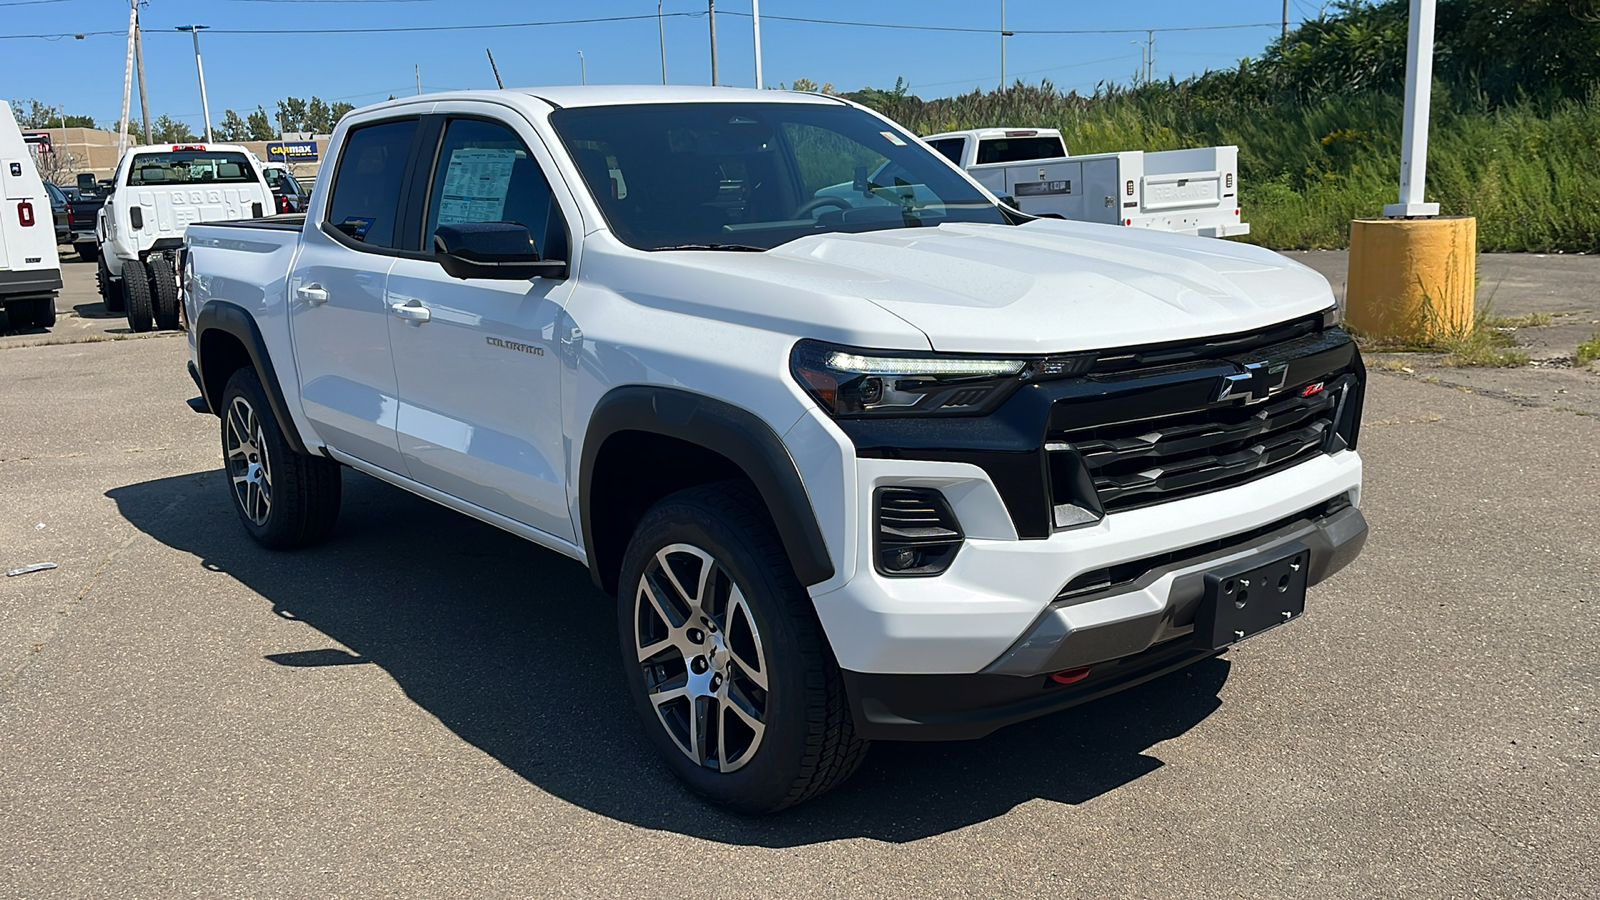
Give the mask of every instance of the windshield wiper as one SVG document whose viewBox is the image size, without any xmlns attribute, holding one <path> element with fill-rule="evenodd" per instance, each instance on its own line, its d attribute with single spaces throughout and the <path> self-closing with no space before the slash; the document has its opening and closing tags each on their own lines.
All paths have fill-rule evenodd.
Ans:
<svg viewBox="0 0 1600 900">
<path fill-rule="evenodd" d="M 714 251 L 766 252 L 767 248 L 750 245 L 719 243 L 703 243 L 701 244 L 686 244 L 651 248 L 652 252 L 659 251 L 699 250 Z"/>
</svg>

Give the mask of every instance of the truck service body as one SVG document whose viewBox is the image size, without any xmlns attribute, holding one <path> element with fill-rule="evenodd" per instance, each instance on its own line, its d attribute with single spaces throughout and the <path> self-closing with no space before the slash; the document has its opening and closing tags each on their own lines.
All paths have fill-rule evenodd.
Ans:
<svg viewBox="0 0 1600 900">
<path fill-rule="evenodd" d="M 926 141 L 984 186 L 1028 214 L 1212 237 L 1248 235 L 1250 226 L 1240 220 L 1236 145 L 1161 151 L 1126 151 L 1070 156 L 1057 129 L 995 128 L 942 133 L 928 136 Z"/>
<path fill-rule="evenodd" d="M 4 308 L 11 327 L 52 327 L 55 322 L 55 297 L 62 284 L 51 200 L 40 177 L 31 151 L 24 139 L 9 105 L 0 100 L 0 201 L 5 205 L 0 211 L 0 305 Z"/>
<path fill-rule="evenodd" d="M 1357 444 L 1365 371 L 1319 274 L 1263 249 L 1172 234 L 1021 216 L 890 120 L 837 98 L 768 90 L 598 86 L 440 94 L 387 102 L 341 119 L 306 215 L 189 226 L 182 260 L 193 375 L 220 423 L 231 494 L 246 530 L 270 548 L 315 542 L 337 518 L 339 466 L 355 468 L 583 562 L 617 603 L 624 672 L 651 741 L 690 788 L 736 809 L 771 812 L 830 788 L 854 770 L 869 739 L 967 739 L 1160 676 L 1302 614 L 1307 589 L 1353 560 L 1365 538 Z M 867 174 L 892 165 L 902 175 L 883 185 Z"/>
</svg>

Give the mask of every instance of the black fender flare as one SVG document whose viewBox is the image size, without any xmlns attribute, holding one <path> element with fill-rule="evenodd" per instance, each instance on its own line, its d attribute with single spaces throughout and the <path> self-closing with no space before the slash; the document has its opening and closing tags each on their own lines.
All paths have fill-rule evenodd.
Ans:
<svg viewBox="0 0 1600 900">
<path fill-rule="evenodd" d="M 231 302 L 211 300 L 201 309 L 194 324 L 197 368 L 200 375 L 202 395 L 208 408 L 217 415 L 223 415 L 218 405 L 222 397 L 210 395 L 205 356 L 205 336 L 208 331 L 219 330 L 237 339 L 243 346 L 265 389 L 271 409 L 287 442 L 296 453 L 310 455 L 293 419 L 259 327 L 253 317 L 243 308 Z"/>
<path fill-rule="evenodd" d="M 614 388 L 601 399 L 594 409 L 585 432 L 579 475 L 581 528 L 585 545 L 592 555 L 596 546 L 590 506 L 591 488 L 597 457 L 609 437 L 621 432 L 635 431 L 658 434 L 696 445 L 726 457 L 751 480 L 767 508 L 800 583 L 808 586 L 830 579 L 836 571 L 798 468 L 782 439 L 761 419 L 748 411 L 707 396 L 664 386 L 633 385 Z M 597 585 L 604 589 L 600 567 L 593 558 L 589 564 Z"/>
</svg>

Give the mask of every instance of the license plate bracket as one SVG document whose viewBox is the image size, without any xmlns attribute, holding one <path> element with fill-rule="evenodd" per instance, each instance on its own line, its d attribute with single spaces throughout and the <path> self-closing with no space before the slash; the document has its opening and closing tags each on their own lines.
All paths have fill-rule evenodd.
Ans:
<svg viewBox="0 0 1600 900">
<path fill-rule="evenodd" d="M 1195 639 L 1200 645 L 1219 650 L 1303 615 L 1311 559 L 1309 548 L 1297 541 L 1278 548 L 1271 560 L 1264 563 L 1258 558 L 1220 567 L 1205 574 L 1205 593 L 1195 619 Z"/>
</svg>

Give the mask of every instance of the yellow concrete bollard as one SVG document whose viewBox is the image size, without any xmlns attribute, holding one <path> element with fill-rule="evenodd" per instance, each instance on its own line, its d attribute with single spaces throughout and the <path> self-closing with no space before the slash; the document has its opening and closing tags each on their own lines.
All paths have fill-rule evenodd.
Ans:
<svg viewBox="0 0 1600 900">
<path fill-rule="evenodd" d="M 1358 331 L 1375 339 L 1423 344 L 1472 332 L 1474 321 L 1476 245 L 1476 220 L 1472 217 L 1437 217 L 1410 219 L 1360 219 L 1352 221 L 1345 320 Z"/>
</svg>

